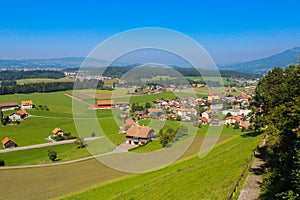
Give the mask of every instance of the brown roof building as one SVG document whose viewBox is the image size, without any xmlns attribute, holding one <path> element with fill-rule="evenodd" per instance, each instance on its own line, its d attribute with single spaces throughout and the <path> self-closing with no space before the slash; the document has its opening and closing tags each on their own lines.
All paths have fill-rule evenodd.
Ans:
<svg viewBox="0 0 300 200">
<path fill-rule="evenodd" d="M 145 126 L 132 126 L 127 130 L 126 137 L 126 144 L 138 145 L 142 145 L 145 144 L 149 141 L 150 141 L 154 134 L 154 130 L 152 128 Z"/>
</svg>

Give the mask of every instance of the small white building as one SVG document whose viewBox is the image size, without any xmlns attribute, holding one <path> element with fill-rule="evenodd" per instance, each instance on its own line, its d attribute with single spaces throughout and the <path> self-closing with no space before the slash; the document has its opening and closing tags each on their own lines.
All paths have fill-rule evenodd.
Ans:
<svg viewBox="0 0 300 200">
<path fill-rule="evenodd" d="M 29 100 L 25 101 L 21 101 L 21 109 L 32 109 L 34 106 L 32 100 Z"/>
</svg>

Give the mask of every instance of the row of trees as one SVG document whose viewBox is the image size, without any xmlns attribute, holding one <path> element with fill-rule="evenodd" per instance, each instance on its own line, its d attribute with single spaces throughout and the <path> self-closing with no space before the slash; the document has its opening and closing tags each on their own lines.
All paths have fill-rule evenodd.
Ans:
<svg viewBox="0 0 300 200">
<path fill-rule="evenodd" d="M 275 68 L 264 77 L 258 84 L 256 91 L 255 104 L 257 109 L 257 113 L 255 123 L 255 127 L 266 133 L 267 139 L 266 164 L 269 172 L 263 182 L 263 192 L 261 196 L 262 199 L 300 199 L 300 115 L 300 63 L 296 66 L 292 65 L 284 70 L 280 68 Z"/>
<path fill-rule="evenodd" d="M 44 83 L 46 82 L 38 83 L 33 83 L 21 85 L 14 85 L 4 86 L 0 87 L 0 95 L 8 94 L 23 93 L 27 93 L 42 92 L 40 93 L 47 92 L 51 92 L 68 90 L 77 89 L 88 89 L 92 88 L 103 89 L 107 89 L 104 85 L 103 81 L 99 80 L 89 80 L 81 81 L 77 80 L 75 83 L 71 82 L 50 82 Z"/>
<path fill-rule="evenodd" d="M 188 128 L 185 126 L 180 126 L 179 128 L 174 130 L 175 129 L 170 128 L 166 129 L 161 129 L 159 133 L 160 135 L 160 144 L 163 146 L 161 147 L 166 147 L 170 145 L 170 143 L 177 141 L 179 139 L 184 136 L 188 135 Z"/>
<path fill-rule="evenodd" d="M 52 78 L 57 79 L 62 78 L 64 77 L 64 73 L 62 71 L 48 70 L 40 70 L 24 71 L 20 71 L 8 70 L 6 71 L 1 71 L 0 74 L 0 80 L 16 80 L 20 79 L 39 78 Z"/>
</svg>

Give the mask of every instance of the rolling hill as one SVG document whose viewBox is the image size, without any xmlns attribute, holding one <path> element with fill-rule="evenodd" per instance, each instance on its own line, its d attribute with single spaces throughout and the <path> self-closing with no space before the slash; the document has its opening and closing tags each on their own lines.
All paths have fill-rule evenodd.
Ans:
<svg viewBox="0 0 300 200">
<path fill-rule="evenodd" d="M 222 69 L 238 71 L 247 73 L 264 74 L 275 67 L 285 67 L 289 65 L 290 64 L 295 64 L 299 62 L 300 60 L 297 56 L 300 56 L 300 47 L 294 47 L 294 48 L 286 50 L 282 52 L 268 57 L 250 61 L 236 64 L 221 66 L 218 68 Z"/>
<path fill-rule="evenodd" d="M 297 56 L 300 56 L 300 47 L 294 47 L 294 48 L 286 50 L 277 54 L 267 57 L 263 58 L 240 63 L 227 65 L 218 65 L 218 68 L 223 71 L 223 70 L 236 71 L 251 74 L 264 74 L 275 67 L 285 67 L 290 64 L 297 64 L 300 60 Z M 63 69 L 70 68 L 79 67 L 85 58 L 83 57 L 66 57 L 64 58 L 35 59 L 17 60 L 0 60 L 0 68 L 13 69 L 17 68 L 20 69 L 26 68 L 45 69 Z M 89 58 L 88 62 L 86 62 L 86 66 L 96 67 L 102 66 L 107 63 L 103 60 L 93 58 Z M 138 64 L 134 64 L 113 62 L 113 66 L 118 67 L 132 67 L 140 65 Z M 168 65 L 174 68 L 190 69 L 190 67 L 185 67 L 173 65 Z"/>
</svg>

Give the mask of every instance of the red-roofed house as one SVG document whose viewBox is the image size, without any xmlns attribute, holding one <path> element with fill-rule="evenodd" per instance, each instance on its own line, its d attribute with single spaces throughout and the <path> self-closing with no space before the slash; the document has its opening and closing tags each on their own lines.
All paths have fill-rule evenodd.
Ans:
<svg viewBox="0 0 300 200">
<path fill-rule="evenodd" d="M 52 130 L 53 135 L 56 135 L 54 136 L 59 135 L 63 135 L 63 130 L 59 128 L 56 128 Z"/>
<path fill-rule="evenodd" d="M 3 148 L 7 148 L 16 147 L 17 145 L 14 140 L 11 139 L 7 137 L 6 138 L 2 140 L 2 142 Z"/>
<path fill-rule="evenodd" d="M 126 132 L 131 126 L 137 126 L 138 124 L 136 121 L 131 118 L 127 118 L 129 119 L 125 120 L 125 124 L 124 124 L 120 127 L 120 131 L 118 132 L 122 133 Z"/>
<path fill-rule="evenodd" d="M 208 119 L 204 117 L 200 117 L 202 118 L 200 119 L 202 123 L 203 125 L 204 123 L 204 125 L 208 123 Z"/>
<path fill-rule="evenodd" d="M 145 114 L 144 114 L 139 118 L 143 119 L 147 119 L 150 118 L 149 115 Z"/>
<path fill-rule="evenodd" d="M 9 118 L 10 120 L 15 121 L 19 121 L 27 117 L 28 115 L 28 113 L 24 112 L 26 111 L 20 110 L 15 113 L 10 115 Z"/>
<path fill-rule="evenodd" d="M 225 121 L 225 124 L 230 124 L 231 125 L 237 123 L 235 122 L 239 122 L 239 124 L 242 118 L 241 116 L 229 116 L 231 117 L 227 117 Z"/>
<path fill-rule="evenodd" d="M 33 104 L 32 100 L 28 100 L 26 101 L 21 101 L 21 109 L 32 109 L 34 105 Z"/>
<path fill-rule="evenodd" d="M 20 108 L 19 107 L 18 103 L 16 102 L 9 102 L 5 103 L 0 103 L 0 108 L 3 110 L 1 111 L 12 110 Z"/>
<path fill-rule="evenodd" d="M 93 109 L 111 109 L 115 107 L 114 101 L 112 100 L 98 100 L 97 104 L 92 106 Z"/>
</svg>

